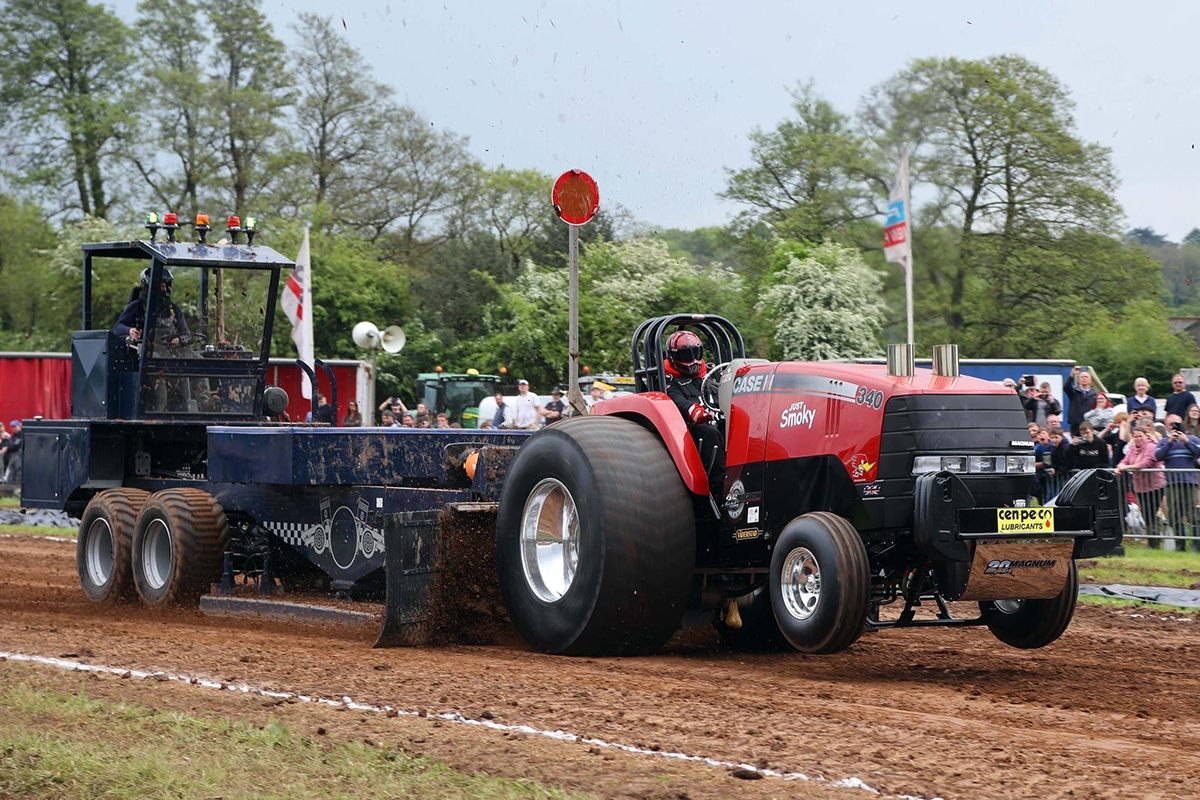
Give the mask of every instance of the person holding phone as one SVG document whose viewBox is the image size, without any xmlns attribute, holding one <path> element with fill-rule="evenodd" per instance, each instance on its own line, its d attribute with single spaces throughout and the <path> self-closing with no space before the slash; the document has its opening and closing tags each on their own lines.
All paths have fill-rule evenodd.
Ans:
<svg viewBox="0 0 1200 800">
<path fill-rule="evenodd" d="M 1049 423 L 1048 416 L 1061 414 L 1061 405 L 1051 394 L 1051 388 L 1049 382 L 1042 382 L 1036 394 L 1031 394 L 1022 400 L 1030 422 L 1035 422 L 1042 428 L 1047 427 Z"/>
<path fill-rule="evenodd" d="M 1158 443 L 1155 450 L 1155 457 L 1168 470 L 1179 470 L 1166 472 L 1166 508 L 1168 522 L 1176 536 L 1182 537 L 1188 529 L 1194 536 L 1197 529 L 1195 517 L 1196 511 L 1196 496 L 1198 484 L 1197 465 L 1200 458 L 1200 438 L 1188 434 L 1184 429 L 1182 418 L 1176 414 L 1169 414 L 1166 418 L 1167 434 Z M 1187 539 L 1176 538 L 1176 551 L 1184 551 L 1187 546 Z M 1200 552 L 1200 543 L 1193 543 L 1195 551 Z"/>
<path fill-rule="evenodd" d="M 1070 372 L 1064 385 L 1064 390 L 1069 400 L 1068 423 L 1072 435 L 1078 437 L 1080 433 L 1080 427 L 1085 418 L 1086 413 L 1094 408 L 1098 391 L 1092 384 L 1092 378 L 1089 368 L 1076 366 Z"/>
</svg>

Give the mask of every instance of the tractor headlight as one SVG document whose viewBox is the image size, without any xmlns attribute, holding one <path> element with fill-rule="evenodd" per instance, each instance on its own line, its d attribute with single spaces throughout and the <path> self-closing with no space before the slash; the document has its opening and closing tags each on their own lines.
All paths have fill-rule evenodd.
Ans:
<svg viewBox="0 0 1200 800">
<path fill-rule="evenodd" d="M 1033 455 L 1007 456 L 1000 455 L 990 456 L 976 456 L 954 455 L 943 456 L 929 455 L 914 456 L 912 475 L 919 475 L 943 470 L 955 473 L 977 475 L 1000 474 L 1023 474 L 1032 473 L 1034 469 L 1034 459 Z"/>
<path fill-rule="evenodd" d="M 966 473 L 968 466 L 968 458 L 964 456 L 915 456 L 913 465 L 912 474 L 917 475 L 944 470 L 957 473 Z"/>
<path fill-rule="evenodd" d="M 1031 455 L 1021 455 L 1017 456 L 1007 456 L 1007 473 L 1025 474 L 1033 472 L 1035 467 L 1035 456 Z"/>
</svg>

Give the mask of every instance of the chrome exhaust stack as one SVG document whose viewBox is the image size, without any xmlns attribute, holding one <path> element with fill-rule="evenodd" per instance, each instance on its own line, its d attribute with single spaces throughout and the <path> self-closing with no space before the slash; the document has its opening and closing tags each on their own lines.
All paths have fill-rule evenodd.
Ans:
<svg viewBox="0 0 1200 800">
<path fill-rule="evenodd" d="M 887 349 L 887 375 L 894 377 L 913 377 L 915 373 L 915 349 L 913 344 L 888 344 Z"/>
<path fill-rule="evenodd" d="M 932 349 L 932 370 L 935 375 L 946 377 L 956 378 L 960 376 L 958 345 L 954 344 L 947 344 L 943 345 L 934 345 Z"/>
</svg>

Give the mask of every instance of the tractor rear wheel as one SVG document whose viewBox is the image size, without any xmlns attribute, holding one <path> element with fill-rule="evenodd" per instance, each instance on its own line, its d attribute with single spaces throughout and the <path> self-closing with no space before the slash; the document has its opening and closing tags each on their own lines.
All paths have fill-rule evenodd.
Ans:
<svg viewBox="0 0 1200 800">
<path fill-rule="evenodd" d="M 764 586 L 756 591 L 738 598 L 737 605 L 742 624 L 739 628 L 730 627 L 722 620 L 715 621 L 713 625 L 724 643 L 732 649 L 749 652 L 758 651 L 777 651 L 790 649 L 790 645 L 781 632 L 772 607 L 769 588 Z"/>
<path fill-rule="evenodd" d="M 695 526 L 692 500 L 668 452 L 656 435 L 633 421 L 611 416 L 571 418 L 534 435 L 521 447 L 508 472 L 500 502 L 497 524 L 497 564 L 506 607 L 518 632 L 538 651 L 575 655 L 630 655 L 651 652 L 666 642 L 678 628 L 687 602 L 695 559 Z"/>
<path fill-rule="evenodd" d="M 150 493 L 139 489 L 120 488 L 107 490 L 93 497 L 87 506 L 82 517 L 77 540 L 77 569 L 82 590 L 88 599 L 97 603 L 111 603 L 135 598 L 131 564 L 131 547 L 139 514 Z"/>
<path fill-rule="evenodd" d="M 1060 594 L 1052 598 L 1044 599 L 985 601 L 980 603 L 981 611 L 987 615 L 987 626 L 996 638 L 1011 646 L 1022 649 L 1035 649 L 1048 645 L 1060 637 L 1070 624 L 1076 605 L 1078 593 L 1078 578 L 1076 565 L 1073 560 L 1070 565 L 1066 582 Z"/>
<path fill-rule="evenodd" d="M 811 654 L 827 654 L 841 651 L 853 644 L 862 633 L 869 607 L 871 583 L 868 556 L 860 536 L 852 524 L 843 518 L 827 512 L 814 512 L 796 518 L 785 527 L 776 545 L 772 559 L 769 585 L 772 608 L 782 634 L 795 650 Z"/>
<path fill-rule="evenodd" d="M 222 508 L 210 494 L 199 489 L 184 488 L 163 490 L 151 496 L 140 513 L 132 549 L 133 575 L 138 594 L 148 606 L 163 606 L 195 602 L 220 576 L 224 552 L 229 539 L 228 523 Z"/>
</svg>

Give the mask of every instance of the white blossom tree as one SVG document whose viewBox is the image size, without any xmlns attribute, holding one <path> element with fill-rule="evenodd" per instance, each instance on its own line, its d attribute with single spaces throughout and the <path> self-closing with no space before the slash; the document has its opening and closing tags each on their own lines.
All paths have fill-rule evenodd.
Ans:
<svg viewBox="0 0 1200 800">
<path fill-rule="evenodd" d="M 817 245 L 802 243 L 781 243 L 773 261 L 773 269 L 755 309 L 771 321 L 775 335 L 770 347 L 772 357 L 790 360 L 822 360 L 872 356 L 880 353 L 881 320 L 886 310 L 880 277 L 867 265 L 858 250 L 829 242 Z"/>
</svg>

